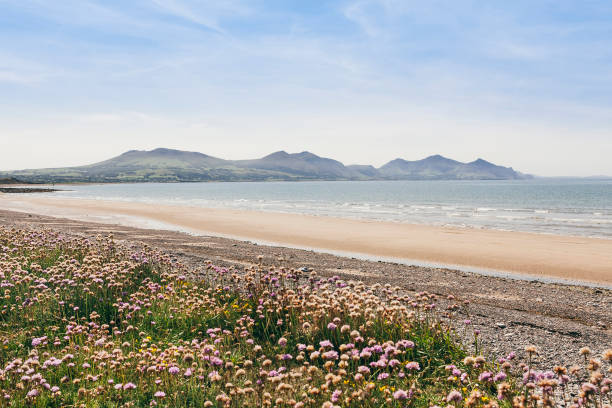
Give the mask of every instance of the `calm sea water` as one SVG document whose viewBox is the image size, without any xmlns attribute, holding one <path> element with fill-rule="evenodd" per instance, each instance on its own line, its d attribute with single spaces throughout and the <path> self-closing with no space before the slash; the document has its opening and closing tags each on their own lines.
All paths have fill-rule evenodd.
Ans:
<svg viewBox="0 0 612 408">
<path fill-rule="evenodd" d="M 234 183 L 185 183 L 171 184 L 153 183 L 68 186 L 72 191 L 58 193 L 64 196 L 92 199 L 118 200 L 179 205 L 257 210 L 413 223 L 576 235 L 612 238 L 612 180 L 539 179 L 515 181 L 397 181 L 337 182 L 256 182 Z"/>
</svg>

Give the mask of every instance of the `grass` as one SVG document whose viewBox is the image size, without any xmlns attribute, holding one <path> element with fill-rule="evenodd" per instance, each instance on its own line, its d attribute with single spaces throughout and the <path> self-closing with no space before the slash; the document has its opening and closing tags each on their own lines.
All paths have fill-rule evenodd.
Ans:
<svg viewBox="0 0 612 408">
<path fill-rule="evenodd" d="M 557 367 L 554 372 L 537 372 L 510 356 L 494 362 L 467 353 L 450 326 L 439 319 L 435 295 L 424 293 L 408 296 L 400 288 L 320 277 L 298 271 L 259 264 L 244 270 L 229 270 L 207 263 L 199 273 L 150 248 L 135 249 L 119 245 L 110 237 L 94 239 L 71 238 L 52 232 L 0 228 L 0 407 L 141 407 L 150 406 L 187 407 L 328 407 L 535 406 L 576 403 L 603 408 L 610 398 L 610 381 L 602 362 L 585 353 L 585 367 L 573 370 Z M 568 391 L 569 373 L 582 379 L 580 394 L 573 398 Z M 608 364 L 612 358 L 612 350 L 602 356 Z"/>
</svg>

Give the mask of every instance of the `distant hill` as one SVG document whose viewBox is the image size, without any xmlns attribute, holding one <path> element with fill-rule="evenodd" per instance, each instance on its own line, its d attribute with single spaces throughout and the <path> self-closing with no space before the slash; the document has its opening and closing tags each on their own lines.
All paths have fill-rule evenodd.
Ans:
<svg viewBox="0 0 612 408">
<path fill-rule="evenodd" d="M 280 151 L 271 154 L 260 159 L 235 161 L 234 164 L 242 168 L 265 170 L 290 174 L 295 176 L 308 178 L 327 179 L 347 179 L 362 178 L 359 173 L 348 168 L 338 161 L 327 158 L 323 158 L 309 152 L 305 152 L 290 154 L 284 151 Z"/>
<path fill-rule="evenodd" d="M 504 167 L 493 164 L 485 160 L 481 159 L 468 163 L 464 163 L 449 159 L 439 155 L 434 155 L 421 160 L 413 161 L 407 161 L 403 159 L 396 159 L 382 166 L 379 170 L 380 175 L 385 178 L 396 179 L 441 179 L 464 180 L 487 179 L 497 180 L 514 179 L 522 179 L 530 177 L 513 170 L 511 167 Z"/>
<path fill-rule="evenodd" d="M 1 178 L 0 176 L 0 185 L 5 185 L 24 184 L 28 184 L 24 182 L 17 179 L 13 177 L 8 178 Z"/>
<path fill-rule="evenodd" d="M 161 148 L 148 151 L 132 150 L 105 161 L 85 166 L 0 172 L 0 178 L 38 183 L 103 182 L 178 182 L 201 181 L 336 180 L 401 180 L 438 179 L 461 180 L 491 179 L 498 180 L 531 178 L 508 167 L 502 167 L 480 159 L 470 163 L 463 163 L 437 155 L 416 161 L 396 159 L 378 168 L 367 165 L 353 165 L 347 166 L 336 160 L 321 157 L 309 152 L 304 152 L 291 154 L 284 151 L 276 152 L 259 159 L 247 160 L 226 160 L 196 152 L 191 152 Z"/>
</svg>

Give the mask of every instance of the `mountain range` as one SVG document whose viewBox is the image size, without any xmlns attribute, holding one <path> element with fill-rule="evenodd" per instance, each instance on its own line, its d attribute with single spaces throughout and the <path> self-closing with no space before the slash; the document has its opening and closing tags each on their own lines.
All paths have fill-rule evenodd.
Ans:
<svg viewBox="0 0 612 408">
<path fill-rule="evenodd" d="M 201 153 L 162 148 L 149 151 L 131 150 L 109 160 L 89 165 L 74 167 L 24 170 L 0 172 L 0 178 L 12 178 L 24 182 L 45 183 L 96 182 L 179 182 L 214 181 L 332 180 L 503 180 L 532 178 L 509 167 L 499 166 L 482 159 L 464 163 L 436 155 L 421 160 L 411 161 L 398 158 L 378 168 L 368 165 L 350 165 L 346 166 L 337 160 L 321 157 L 309 152 L 293 153 L 279 151 L 258 159 L 246 160 L 225 160 Z"/>
</svg>

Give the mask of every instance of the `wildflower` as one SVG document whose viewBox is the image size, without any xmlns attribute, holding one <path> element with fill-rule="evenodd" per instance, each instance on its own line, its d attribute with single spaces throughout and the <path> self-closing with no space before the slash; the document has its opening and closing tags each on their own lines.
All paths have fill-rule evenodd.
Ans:
<svg viewBox="0 0 612 408">
<path fill-rule="evenodd" d="M 482 382 L 490 382 L 493 376 L 493 373 L 486 371 L 480 374 L 478 379 Z"/>
<path fill-rule="evenodd" d="M 506 373 L 502 372 L 500 372 L 495 375 L 494 380 L 495 382 L 504 381 L 507 377 Z"/>
<path fill-rule="evenodd" d="M 448 402 L 458 402 L 462 400 L 463 399 L 461 394 L 459 391 L 453 390 L 447 395 L 446 400 Z"/>
<path fill-rule="evenodd" d="M 161 391 L 157 391 L 156 393 L 155 391 L 154 397 L 159 398 L 164 398 L 166 396 L 165 392 Z"/>
<path fill-rule="evenodd" d="M 333 360 L 338 359 L 338 352 L 334 351 L 333 349 L 322 354 L 322 358 L 328 360 Z"/>
<path fill-rule="evenodd" d="M 342 393 L 342 391 L 340 390 L 335 390 L 332 394 L 330 400 L 334 403 L 338 402 Z"/>
<path fill-rule="evenodd" d="M 284 347 L 287 343 L 287 339 L 283 337 L 281 337 L 278 341 L 278 345 L 282 346 Z"/>
<path fill-rule="evenodd" d="M 129 382 L 124 385 L 123 384 L 123 389 L 126 390 L 132 390 L 137 388 L 135 384 L 130 382 Z"/>
<path fill-rule="evenodd" d="M 393 398 L 396 400 L 404 400 L 408 398 L 408 393 L 405 391 L 401 389 L 399 389 L 393 393 Z"/>
<path fill-rule="evenodd" d="M 168 369 L 168 371 L 169 373 L 175 375 L 173 374 L 177 374 L 181 371 L 180 370 L 178 367 L 174 366 L 173 366 Z"/>
<path fill-rule="evenodd" d="M 420 366 L 418 362 L 408 362 L 405 366 L 406 369 L 409 370 L 416 370 L 414 371 L 420 370 Z"/>
<path fill-rule="evenodd" d="M 371 369 L 365 366 L 359 366 L 357 372 L 363 374 L 369 374 Z"/>
<path fill-rule="evenodd" d="M 324 340 L 319 343 L 321 347 L 326 348 L 333 348 L 333 344 L 328 340 Z"/>
<path fill-rule="evenodd" d="M 39 391 L 37 389 L 33 389 L 27 393 L 27 397 L 34 398 L 39 395 Z"/>
<path fill-rule="evenodd" d="M 33 339 L 31 345 L 32 343 L 32 347 L 36 347 L 43 343 L 43 342 L 47 340 L 47 336 L 41 336 L 43 337 L 35 338 Z"/>
</svg>

